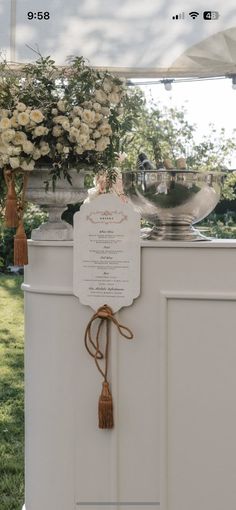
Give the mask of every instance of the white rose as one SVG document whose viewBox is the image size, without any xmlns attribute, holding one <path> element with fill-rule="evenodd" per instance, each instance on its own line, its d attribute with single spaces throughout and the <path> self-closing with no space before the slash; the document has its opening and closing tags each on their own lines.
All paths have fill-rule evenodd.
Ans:
<svg viewBox="0 0 236 510">
<path fill-rule="evenodd" d="M 67 146 L 63 148 L 63 153 L 65 154 L 69 154 L 70 151 L 69 146 L 68 148 Z"/>
<path fill-rule="evenodd" d="M 54 137 L 59 137 L 62 133 L 62 131 L 61 126 L 57 125 L 53 127 L 52 133 Z"/>
<path fill-rule="evenodd" d="M 94 108 L 95 112 L 99 112 L 101 109 L 101 105 L 99 103 L 95 102 L 93 105 L 93 110 Z"/>
<path fill-rule="evenodd" d="M 79 145 L 78 144 L 75 148 L 76 153 L 79 155 L 83 154 L 84 150 L 84 148 Z"/>
<path fill-rule="evenodd" d="M 70 129 L 70 124 L 68 119 L 64 119 L 64 120 L 61 124 L 63 129 L 67 131 L 71 130 Z"/>
<path fill-rule="evenodd" d="M 34 148 L 34 146 L 32 142 L 28 141 L 27 141 L 23 143 L 23 151 L 27 154 L 31 154 L 33 152 Z"/>
<path fill-rule="evenodd" d="M 83 111 L 83 109 L 81 107 L 77 106 L 76 105 L 73 109 L 73 111 L 76 115 L 80 115 L 80 117 Z"/>
<path fill-rule="evenodd" d="M 35 161 L 33 160 L 32 160 L 29 162 L 23 161 L 21 164 L 21 168 L 25 171 L 31 171 L 33 170 L 35 165 Z"/>
<path fill-rule="evenodd" d="M 41 151 L 37 148 L 33 151 L 33 155 L 32 155 L 34 160 L 36 160 L 40 159 L 41 155 Z"/>
<path fill-rule="evenodd" d="M 22 112 L 26 110 L 26 106 L 23 102 L 19 102 L 16 106 L 16 109 L 19 111 L 17 112 Z"/>
<path fill-rule="evenodd" d="M 37 109 L 36 110 L 32 110 L 30 113 L 30 119 L 34 122 L 39 123 L 43 121 L 44 117 L 41 111 Z"/>
<path fill-rule="evenodd" d="M 78 138 L 80 133 L 79 129 L 75 128 L 77 127 L 72 126 L 69 132 L 70 136 L 72 136 Z"/>
<path fill-rule="evenodd" d="M 80 126 L 81 122 L 80 118 L 78 117 L 76 117 L 74 118 L 72 123 L 75 128 L 78 128 Z"/>
<path fill-rule="evenodd" d="M 96 129 L 93 133 L 92 137 L 94 138 L 92 139 L 96 139 L 101 137 L 101 133 L 97 130 Z"/>
<path fill-rule="evenodd" d="M 101 112 L 104 116 L 109 116 L 110 112 L 110 109 L 107 107 L 102 107 Z"/>
<path fill-rule="evenodd" d="M 63 145 L 62 144 L 58 142 L 56 145 L 56 150 L 57 148 L 58 153 L 62 153 L 63 151 Z"/>
<path fill-rule="evenodd" d="M 20 164 L 20 161 L 18 157 L 10 157 L 9 160 L 10 165 L 12 169 L 14 169 L 19 168 Z"/>
<path fill-rule="evenodd" d="M 59 111 L 64 112 L 66 111 L 66 101 L 60 100 L 57 103 L 57 107 Z"/>
<path fill-rule="evenodd" d="M 40 151 L 42 156 L 43 156 L 47 155 L 50 151 L 50 148 L 48 143 L 44 142 L 43 141 L 40 145 Z"/>
<path fill-rule="evenodd" d="M 25 133 L 23 132 L 16 132 L 13 142 L 13 143 L 17 145 L 22 144 L 27 140 L 27 137 Z"/>
<path fill-rule="evenodd" d="M 14 117 L 12 117 L 11 120 L 11 127 L 13 128 L 17 128 L 19 125 L 16 118 Z"/>
<path fill-rule="evenodd" d="M 3 165 L 9 164 L 9 158 L 6 154 L 2 154 L 4 155 L 1 155 L 1 161 Z"/>
<path fill-rule="evenodd" d="M 106 122 L 102 123 L 99 127 L 99 130 L 101 134 L 102 135 L 106 135 L 108 136 L 112 134 L 112 130 L 110 124 Z"/>
<path fill-rule="evenodd" d="M 79 130 L 81 134 L 89 135 L 89 128 L 87 124 L 83 123 L 82 122 Z"/>
<path fill-rule="evenodd" d="M 115 92 L 111 92 L 113 93 L 109 94 L 108 98 L 110 102 L 110 103 L 114 104 L 118 104 L 120 102 L 121 98 L 119 94 Z"/>
<path fill-rule="evenodd" d="M 9 111 L 10 110 L 4 109 L 0 109 L 0 116 L 3 117 L 8 117 Z"/>
<path fill-rule="evenodd" d="M 30 120 L 29 115 L 27 112 L 23 112 L 19 113 L 19 114 L 17 118 L 19 124 L 25 126 L 28 124 L 29 124 Z"/>
<path fill-rule="evenodd" d="M 105 92 L 109 93 L 110 92 L 111 92 L 113 84 L 112 83 L 108 78 L 105 78 L 102 84 L 102 86 Z"/>
<path fill-rule="evenodd" d="M 94 119 L 97 124 L 102 118 L 103 120 L 103 115 L 100 113 L 96 112 L 95 117 Z"/>
<path fill-rule="evenodd" d="M 43 126 L 38 126 L 34 129 L 33 133 L 34 137 L 37 137 L 42 136 L 46 134 L 48 134 L 49 129 Z"/>
<path fill-rule="evenodd" d="M 80 134 L 79 139 L 78 138 L 79 143 L 83 146 L 87 143 L 88 139 L 88 136 L 85 134 Z"/>
<path fill-rule="evenodd" d="M 14 139 L 15 135 L 15 130 L 13 129 L 9 129 L 5 130 L 2 134 L 1 138 L 2 138 L 3 143 L 8 143 L 12 141 Z"/>
<path fill-rule="evenodd" d="M 109 144 L 110 143 L 110 139 L 109 138 L 104 136 L 99 139 L 98 140 L 96 143 L 96 151 L 99 151 L 100 152 L 105 150 Z"/>
<path fill-rule="evenodd" d="M 107 101 L 107 95 L 103 90 L 99 89 L 98 88 L 95 92 L 95 96 L 96 102 L 103 104 L 105 104 Z"/>
<path fill-rule="evenodd" d="M 85 124 L 90 124 L 94 122 L 95 118 L 95 113 L 94 111 L 85 109 L 82 114 L 82 118 L 83 122 L 87 123 Z"/>
<path fill-rule="evenodd" d="M 21 147 L 12 147 L 12 155 L 14 156 L 18 156 L 20 155 L 22 150 Z"/>
<path fill-rule="evenodd" d="M 95 144 L 94 140 L 90 140 L 84 145 L 84 149 L 87 150 L 91 150 L 95 149 Z"/>
<path fill-rule="evenodd" d="M 7 117 L 3 117 L 0 122 L 0 129 L 5 130 L 5 129 L 9 129 L 11 126 L 11 122 Z"/>
<path fill-rule="evenodd" d="M 61 123 L 65 121 L 66 120 L 68 120 L 66 119 L 68 118 L 63 115 L 58 115 L 60 116 L 56 116 L 53 118 L 53 122 L 56 124 L 63 124 Z"/>
<path fill-rule="evenodd" d="M 57 108 L 52 108 L 52 110 L 51 111 L 53 115 L 58 115 L 58 112 Z"/>
</svg>

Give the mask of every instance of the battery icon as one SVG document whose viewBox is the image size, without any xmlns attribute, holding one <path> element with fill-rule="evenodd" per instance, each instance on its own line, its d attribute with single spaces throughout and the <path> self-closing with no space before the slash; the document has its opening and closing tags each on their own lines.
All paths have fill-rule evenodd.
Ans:
<svg viewBox="0 0 236 510">
<path fill-rule="evenodd" d="M 217 11 L 204 11 L 203 14 L 203 19 L 208 20 L 217 20 L 219 17 L 219 12 Z"/>
</svg>

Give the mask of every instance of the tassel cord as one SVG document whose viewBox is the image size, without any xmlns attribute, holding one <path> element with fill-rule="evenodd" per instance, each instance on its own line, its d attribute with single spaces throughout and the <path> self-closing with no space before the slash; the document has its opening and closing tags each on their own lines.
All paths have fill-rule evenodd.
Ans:
<svg viewBox="0 0 236 510">
<path fill-rule="evenodd" d="M 86 349 L 90 355 L 94 360 L 99 371 L 103 377 L 105 382 L 107 382 L 108 362 L 109 355 L 110 333 L 110 322 L 113 322 L 116 326 L 119 332 L 124 338 L 131 339 L 133 338 L 133 334 L 131 330 L 125 326 L 119 323 L 117 319 L 114 316 L 112 309 L 107 305 L 103 305 L 105 306 L 100 307 L 90 320 L 86 328 L 84 340 Z M 105 321 L 106 323 L 106 337 L 105 354 L 102 353 L 100 346 L 100 335 L 102 327 Z M 98 324 L 95 340 L 93 340 L 92 335 L 91 329 L 93 324 L 97 319 L 100 319 L 99 326 Z M 105 370 L 103 371 L 98 361 L 104 359 L 105 363 Z"/>
</svg>

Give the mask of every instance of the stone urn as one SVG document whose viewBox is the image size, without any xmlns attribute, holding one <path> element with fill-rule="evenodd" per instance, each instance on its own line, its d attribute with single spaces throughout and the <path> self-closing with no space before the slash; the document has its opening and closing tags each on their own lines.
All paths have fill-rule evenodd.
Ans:
<svg viewBox="0 0 236 510">
<path fill-rule="evenodd" d="M 54 190 L 50 179 L 50 168 L 43 167 L 37 168 L 30 172 L 26 196 L 26 200 L 38 205 L 49 214 L 48 221 L 44 223 L 38 228 L 33 230 L 31 237 L 34 240 L 50 240 L 54 241 L 73 240 L 73 229 L 71 225 L 61 219 L 61 216 L 68 204 L 74 204 L 78 202 L 82 202 L 87 196 L 87 192 L 84 181 L 86 173 L 92 173 L 82 168 L 80 170 L 74 169 L 70 170 L 72 184 L 69 183 L 68 180 L 62 177 L 57 179 Z M 49 186 L 46 192 L 46 182 L 49 181 Z"/>
</svg>

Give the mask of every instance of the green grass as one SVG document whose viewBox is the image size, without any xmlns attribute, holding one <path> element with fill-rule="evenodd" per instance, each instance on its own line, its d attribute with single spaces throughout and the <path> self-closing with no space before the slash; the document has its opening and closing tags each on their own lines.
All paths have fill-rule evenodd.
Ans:
<svg viewBox="0 0 236 510">
<path fill-rule="evenodd" d="M 24 457 L 23 448 L 24 426 L 24 399 L 23 376 L 24 361 L 23 348 L 23 294 L 20 288 L 22 281 L 22 277 L 18 276 L 10 276 L 0 275 L 0 510 L 21 510 L 24 500 Z"/>
</svg>

